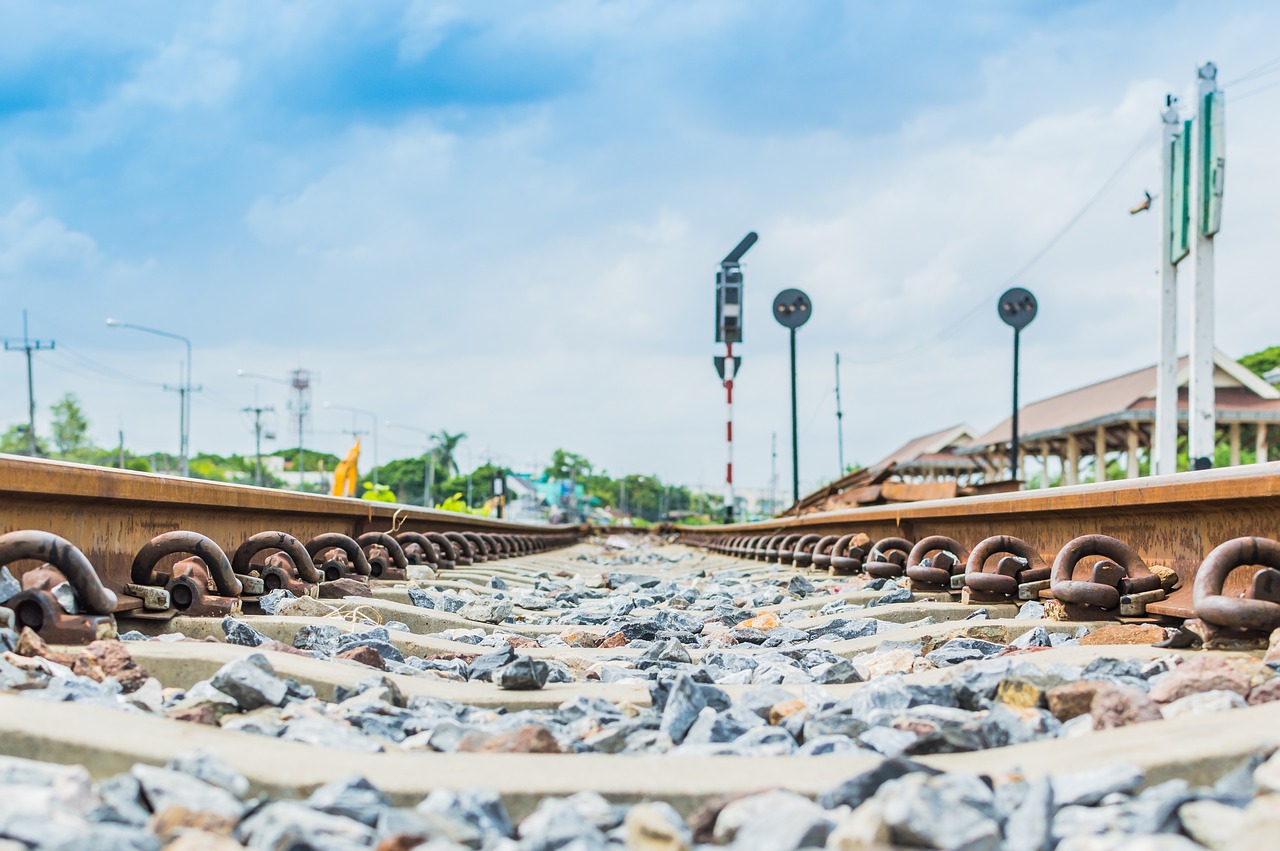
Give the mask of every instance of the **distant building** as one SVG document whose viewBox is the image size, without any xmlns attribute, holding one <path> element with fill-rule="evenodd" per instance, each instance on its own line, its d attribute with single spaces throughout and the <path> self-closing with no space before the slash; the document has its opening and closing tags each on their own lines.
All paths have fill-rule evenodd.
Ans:
<svg viewBox="0 0 1280 851">
<path fill-rule="evenodd" d="M 1064 485 L 1081 481 L 1081 461 L 1092 457 L 1095 480 L 1106 479 L 1106 459 L 1119 460 L 1125 478 L 1139 477 L 1142 457 L 1150 452 L 1154 426 L 1157 367 L 1151 366 L 1032 403 L 1019 410 L 1020 452 L 1018 480 L 1026 481 L 1029 463 L 1040 475 L 1041 487 L 1046 485 L 1056 467 Z M 1220 352 L 1214 352 L 1215 415 L 1218 428 L 1218 442 L 1229 445 L 1229 465 L 1240 465 L 1242 443 L 1252 441 L 1258 460 L 1269 459 L 1271 426 L 1280 424 L 1280 390 Z M 1011 420 L 1007 419 L 958 452 L 974 460 L 989 479 L 1011 480 L 1010 458 Z M 1179 434 L 1187 433 L 1189 362 L 1185 356 L 1178 361 L 1178 404 Z"/>
<path fill-rule="evenodd" d="M 1019 471 L 1015 481 L 1010 465 L 1011 417 L 980 436 L 963 423 L 911 439 L 874 464 L 851 473 L 807 495 L 784 513 L 805 513 L 874 504 L 954 497 L 995 490 L 1011 490 L 1027 480 L 1028 466 L 1034 468 L 1042 488 L 1055 478 L 1065 485 L 1082 481 L 1082 462 L 1089 460 L 1094 480 L 1105 480 L 1107 461 L 1118 461 L 1126 478 L 1137 477 L 1151 448 L 1155 414 L 1156 366 L 1151 366 L 1038 401 L 1019 409 Z M 1240 465 L 1243 446 L 1252 444 L 1258 461 L 1270 460 L 1273 426 L 1280 427 L 1280 392 L 1264 379 L 1223 354 L 1216 351 L 1214 380 L 1219 443 L 1228 445 L 1228 464 Z M 1179 434 L 1187 434 L 1189 363 L 1185 356 L 1178 362 L 1178 400 Z"/>
</svg>

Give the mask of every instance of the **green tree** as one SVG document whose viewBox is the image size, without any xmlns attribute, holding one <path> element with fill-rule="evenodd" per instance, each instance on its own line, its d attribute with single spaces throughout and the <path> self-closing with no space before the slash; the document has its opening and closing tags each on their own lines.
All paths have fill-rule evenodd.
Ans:
<svg viewBox="0 0 1280 851">
<path fill-rule="evenodd" d="M 431 437 L 435 445 L 434 452 L 438 469 L 443 469 L 446 475 L 459 475 L 461 472 L 455 456 L 458 445 L 467 437 L 465 433 L 452 433 L 442 430 Z"/>
<path fill-rule="evenodd" d="M 88 447 L 87 433 L 89 424 L 80 407 L 77 398 L 69 392 L 50 408 L 53 416 L 52 427 L 53 440 L 58 454 L 65 458 L 78 450 Z"/>
<path fill-rule="evenodd" d="M 24 455 L 29 454 L 29 444 L 27 434 L 27 426 L 23 424 L 14 424 L 0 434 L 0 453 Z M 43 440 L 37 434 L 36 449 L 38 455 L 47 455 L 47 448 Z"/>
<path fill-rule="evenodd" d="M 544 475 L 549 479 L 562 481 L 571 480 L 576 482 L 581 480 L 592 472 L 593 466 L 589 460 L 584 456 L 558 448 L 553 452 L 550 464 L 544 469 Z"/>
<path fill-rule="evenodd" d="M 1280 346 L 1272 346 L 1265 349 L 1240 358 L 1238 362 L 1258 375 L 1263 376 L 1269 371 L 1280 365 Z"/>
</svg>

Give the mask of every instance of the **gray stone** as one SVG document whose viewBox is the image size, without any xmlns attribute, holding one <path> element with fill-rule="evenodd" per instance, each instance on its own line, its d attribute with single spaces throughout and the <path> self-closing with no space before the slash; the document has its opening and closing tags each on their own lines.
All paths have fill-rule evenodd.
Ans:
<svg viewBox="0 0 1280 851">
<path fill-rule="evenodd" d="M 818 803 L 828 810 L 842 805 L 855 809 L 874 795 L 886 783 L 913 773 L 921 773 L 927 775 L 936 775 L 940 773 L 937 769 L 908 759 L 894 758 L 885 760 L 876 767 L 863 772 L 820 794 L 817 799 Z"/>
<path fill-rule="evenodd" d="M 997 643 L 971 638 L 955 638 L 948 641 L 940 647 L 927 654 L 925 658 L 938 667 L 944 667 L 978 659 L 989 658 L 1005 650 L 1005 646 Z"/>
<path fill-rule="evenodd" d="M 1015 619 L 1040 619 L 1044 618 L 1045 612 L 1044 604 L 1039 601 L 1034 600 L 1023 603 L 1019 609 Z"/>
<path fill-rule="evenodd" d="M 1005 826 L 1005 851 L 1049 851 L 1052 847 L 1051 829 L 1054 812 L 1053 787 L 1049 780 L 1042 778 L 1028 782 L 1021 802 L 1008 817 Z"/>
<path fill-rule="evenodd" d="M 895 841 L 901 844 L 966 851 L 994 851 L 1001 846 L 1001 830 L 994 813 L 994 796 L 990 788 L 977 778 L 970 775 L 944 774 L 931 777 L 916 773 L 888 782 L 875 796 L 881 803 L 884 821 L 891 827 Z"/>
<path fill-rule="evenodd" d="M 287 692 L 287 684 L 276 676 L 270 664 L 264 656 L 255 653 L 248 657 L 228 662 L 214 674 L 210 681 L 211 685 L 219 691 L 232 697 L 240 708 L 247 711 L 264 706 L 280 706 L 284 702 Z"/>
<path fill-rule="evenodd" d="M 510 600 L 489 596 L 485 596 L 466 604 L 457 612 L 460 616 L 470 620 L 491 624 L 500 623 L 510 617 L 514 610 L 513 604 Z"/>
<path fill-rule="evenodd" d="M 484 837 L 494 839 L 513 836 L 514 829 L 501 798 L 490 790 L 474 789 L 455 791 L 437 789 L 430 794 L 415 808 L 421 814 L 437 814 L 463 821 L 475 828 Z"/>
<path fill-rule="evenodd" d="M 371 828 L 353 819 L 321 812 L 297 801 L 277 801 L 262 808 L 246 819 L 237 829 L 237 836 L 251 849 L 315 849 L 319 851 L 345 851 L 349 849 L 366 848 L 374 841 L 375 833 Z"/>
<path fill-rule="evenodd" d="M 56 585 L 50 590 L 60 607 L 69 614 L 83 614 L 83 609 L 76 593 L 71 585 L 65 581 Z"/>
<path fill-rule="evenodd" d="M 419 588 L 410 587 L 407 592 L 411 603 L 418 607 L 432 609 L 436 608 L 435 602 L 431 595 Z"/>
<path fill-rule="evenodd" d="M 195 750 L 179 754 L 170 760 L 166 766 L 167 769 L 184 773 L 204 782 L 221 788 L 238 798 L 242 799 L 248 794 L 250 787 L 249 781 L 242 773 L 213 750 Z"/>
<path fill-rule="evenodd" d="M 841 659 L 826 670 L 816 679 L 817 683 L 832 685 L 862 682 L 863 678 L 852 661 Z"/>
<path fill-rule="evenodd" d="M 823 846 L 835 825 L 821 806 L 798 794 L 782 791 L 772 791 L 754 797 L 761 800 L 755 801 L 735 831 L 732 848 L 747 851 L 758 849 L 774 849 L 784 851 Z M 739 801 L 726 806 L 725 810 L 743 802 Z M 726 817 L 723 809 L 720 818 Z"/>
<path fill-rule="evenodd" d="M 546 685 L 550 671 L 548 663 L 525 655 L 520 655 L 494 673 L 493 680 L 502 690 L 538 690 Z"/>
<path fill-rule="evenodd" d="M 692 678 L 685 674 L 681 674 L 676 678 L 667 697 L 659 730 L 677 744 L 681 742 L 696 720 L 700 711 L 707 706 L 707 698 Z"/>
<path fill-rule="evenodd" d="M 1057 775 L 1052 779 L 1054 803 L 1059 807 L 1096 804 L 1108 795 L 1116 792 L 1129 793 L 1137 789 L 1143 779 L 1143 772 L 1133 766 L 1114 765 L 1079 772 Z"/>
<path fill-rule="evenodd" d="M 304 717 L 288 721 L 280 738 L 287 740 L 300 742 L 354 752 L 373 753 L 382 751 L 383 747 L 378 741 L 364 734 L 347 724 L 319 717 Z"/>
<path fill-rule="evenodd" d="M 258 600 L 258 604 L 265 615 L 275 615 L 282 600 L 296 599 L 296 595 L 284 588 L 280 588 L 272 591 L 262 596 Z"/>
<path fill-rule="evenodd" d="M 575 842 L 584 843 L 590 848 L 604 848 L 607 839 L 594 819 L 597 814 L 588 807 L 579 805 L 573 798 L 545 798 L 540 801 L 537 808 L 519 824 L 519 830 L 522 849 L 529 848 L 536 851 L 558 849 Z M 611 810 L 610 806 L 601 799 L 605 810 Z"/>
<path fill-rule="evenodd" d="M 1052 647 L 1052 637 L 1050 633 L 1042 627 L 1037 626 L 1010 642 L 1009 647 L 1017 649 L 1024 649 L 1032 647 Z"/>
<path fill-rule="evenodd" d="M 339 641 L 345 633 L 338 627 L 325 624 L 304 624 L 294 635 L 293 646 L 298 649 L 317 652 L 327 656 L 335 655 L 338 651 Z"/>
<path fill-rule="evenodd" d="M 899 757 L 918 740 L 919 736 L 915 733 L 890 727 L 879 726 L 871 728 L 858 737 L 859 744 L 881 754 L 886 757 Z"/>
<path fill-rule="evenodd" d="M 259 646 L 267 640 L 265 636 L 249 625 L 232 617 L 228 616 L 222 619 L 221 626 L 228 643 L 252 647 Z"/>
<path fill-rule="evenodd" d="M 496 671 L 514 661 L 516 657 L 515 649 L 508 644 L 497 651 L 480 656 L 474 660 L 468 670 L 468 680 L 491 681 Z"/>
<path fill-rule="evenodd" d="M 355 820 L 371 827 L 377 824 L 382 811 L 392 806 L 389 797 L 360 775 L 352 775 L 331 781 L 315 790 L 306 801 L 307 806 L 322 812 Z"/>
<path fill-rule="evenodd" d="M 905 603 L 910 602 L 914 599 L 911 591 L 906 588 L 899 588 L 886 594 L 884 594 L 871 600 L 868 605 L 874 607 L 899 603 Z"/>
<path fill-rule="evenodd" d="M 193 812 L 208 812 L 237 819 L 244 813 L 245 807 L 237 797 L 224 789 L 205 782 L 182 772 L 143 764 L 135 764 L 130 773 L 140 784 L 144 797 L 152 811 L 158 813 L 171 806 L 179 806 Z"/>
<path fill-rule="evenodd" d="M 22 591 L 21 583 L 12 575 L 7 566 L 0 566 L 0 603 L 6 602 L 14 596 Z"/>
<path fill-rule="evenodd" d="M 1246 707 L 1248 702 L 1236 692 L 1224 690 L 1215 690 L 1187 695 L 1161 707 L 1161 713 L 1166 720 L 1184 716 L 1215 713 Z"/>
<path fill-rule="evenodd" d="M 89 820 L 95 822 L 107 822 L 139 826 L 145 826 L 149 821 L 151 814 L 144 799 L 141 784 L 130 774 L 121 774 L 106 779 L 98 784 L 97 791 L 101 804 L 88 814 Z"/>
</svg>

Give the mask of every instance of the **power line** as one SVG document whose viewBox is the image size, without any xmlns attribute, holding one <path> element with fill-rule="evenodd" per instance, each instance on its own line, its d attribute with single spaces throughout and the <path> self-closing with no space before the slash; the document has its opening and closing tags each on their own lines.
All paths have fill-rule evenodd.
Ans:
<svg viewBox="0 0 1280 851">
<path fill-rule="evenodd" d="M 931 336 L 923 340 L 912 340 L 909 348 L 905 350 L 895 346 L 891 352 L 880 358 L 854 360 L 857 365 L 874 365 L 892 362 L 901 362 L 924 351 L 928 347 L 941 340 L 955 330 L 963 326 L 972 316 L 992 302 L 1003 291 L 1015 283 L 1049 253 L 1101 199 L 1121 175 L 1131 166 L 1150 143 L 1145 134 L 1115 169 L 1111 172 L 1099 187 L 1058 231 L 1020 267 L 1001 284 L 963 313 Z"/>
<path fill-rule="evenodd" d="M 1280 55 L 1265 62 L 1251 70 L 1232 80 L 1221 85 L 1222 90 L 1250 80 L 1265 76 L 1280 70 Z"/>
<path fill-rule="evenodd" d="M 1233 103 L 1238 103 L 1255 95 L 1262 93 L 1280 86 L 1280 80 L 1277 80 L 1249 91 L 1245 93 L 1234 96 L 1232 100 Z"/>
</svg>

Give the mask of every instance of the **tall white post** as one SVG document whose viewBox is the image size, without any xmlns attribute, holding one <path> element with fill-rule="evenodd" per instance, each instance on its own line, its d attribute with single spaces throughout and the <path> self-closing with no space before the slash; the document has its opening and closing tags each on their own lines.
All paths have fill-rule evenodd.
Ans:
<svg viewBox="0 0 1280 851">
<path fill-rule="evenodd" d="M 1188 449 L 1192 469 L 1204 469 L 1213 466 L 1215 441 L 1214 336 L 1214 252 L 1213 230 L 1210 226 L 1211 156 L 1222 153 L 1213 151 L 1213 130 L 1209 96 L 1217 89 L 1217 67 L 1212 63 L 1207 63 L 1198 70 L 1198 98 L 1193 155 L 1195 172 L 1195 285 L 1191 308 L 1192 339 L 1190 349 L 1189 430 Z"/>
<path fill-rule="evenodd" d="M 1181 215 L 1181 205 L 1174 205 L 1174 144 L 1182 125 L 1171 97 L 1162 116 L 1161 147 L 1161 203 L 1160 276 L 1161 290 L 1153 466 L 1152 475 L 1166 475 L 1176 473 L 1178 422 L 1177 347 L 1177 297 L 1176 266 L 1172 259 L 1173 247 L 1174 215 Z"/>
<path fill-rule="evenodd" d="M 726 517 L 737 521 L 733 477 L 733 390 L 735 374 L 734 363 L 732 352 L 732 342 L 726 343 L 725 372 L 724 386 L 726 391 L 727 412 L 727 431 L 726 504 L 727 512 Z"/>
</svg>

